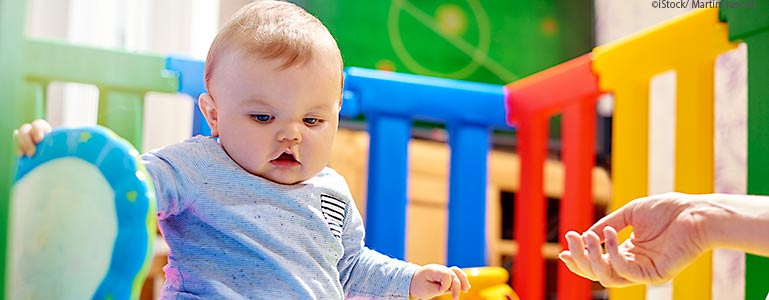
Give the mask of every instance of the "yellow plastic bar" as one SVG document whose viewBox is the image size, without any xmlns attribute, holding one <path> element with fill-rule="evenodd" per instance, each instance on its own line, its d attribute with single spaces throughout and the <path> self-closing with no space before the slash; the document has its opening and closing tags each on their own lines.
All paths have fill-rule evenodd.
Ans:
<svg viewBox="0 0 769 300">
<path fill-rule="evenodd" d="M 713 60 L 678 71 L 677 88 L 675 169 L 675 190 L 690 193 L 710 193 L 714 191 L 714 76 L 715 56 Z M 676 277 L 673 282 L 673 295 L 675 300 L 681 299 L 711 299 L 712 285 L 712 252 L 709 251 L 702 255 Z M 699 295 L 692 298 L 695 293 Z"/>
<path fill-rule="evenodd" d="M 613 129 L 612 171 L 614 179 L 612 195 L 609 210 L 614 211 L 632 199 L 646 195 L 648 184 L 648 158 L 649 128 L 648 124 L 649 98 L 649 89 L 648 84 L 636 81 L 627 81 L 618 86 L 614 93 L 615 99 L 620 100 L 615 102 Z M 624 288 L 614 288 L 609 290 L 609 299 L 638 300 L 645 300 L 645 287 L 640 285 Z M 622 230 L 620 234 L 620 241 L 628 238 L 631 230 Z"/>
<path fill-rule="evenodd" d="M 675 185 L 676 191 L 691 193 L 705 193 L 713 191 L 713 136 L 714 62 L 718 55 L 737 46 L 728 41 L 726 25 L 719 22 L 717 9 L 699 9 L 628 38 L 594 49 L 594 69 L 599 76 L 599 85 L 603 91 L 613 93 L 615 97 L 613 164 L 615 179 L 613 195 L 610 209 L 616 209 L 634 198 L 647 195 L 648 153 L 648 100 L 650 79 L 657 74 L 674 69 L 677 74 L 676 166 Z M 711 298 L 711 253 L 699 258 L 695 263 L 674 279 L 673 286 L 674 300 L 698 300 Z M 611 289 L 610 299 L 641 300 L 645 298 L 645 290 L 642 286 L 622 289 Z"/>
</svg>

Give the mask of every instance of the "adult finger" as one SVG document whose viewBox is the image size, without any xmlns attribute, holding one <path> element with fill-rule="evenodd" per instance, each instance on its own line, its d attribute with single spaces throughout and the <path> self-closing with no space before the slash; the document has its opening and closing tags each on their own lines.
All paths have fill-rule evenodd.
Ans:
<svg viewBox="0 0 769 300">
<path fill-rule="evenodd" d="M 581 273 L 588 276 L 583 276 L 595 280 L 595 275 L 593 271 L 588 257 L 587 256 L 585 245 L 582 236 L 575 232 L 571 231 L 566 233 L 565 237 L 569 246 L 569 250 L 575 264 L 577 268 L 581 270 Z"/>
<path fill-rule="evenodd" d="M 590 266 L 592 271 L 601 283 L 611 282 L 612 278 L 612 272 L 608 260 L 604 258 L 599 237 L 593 231 L 587 231 L 582 236 L 587 246 L 587 256 L 590 262 Z"/>
<path fill-rule="evenodd" d="M 603 241 L 605 237 L 603 235 L 603 228 L 610 226 L 617 229 L 617 230 L 621 230 L 631 225 L 630 217 L 634 203 L 633 201 L 621 207 L 615 211 L 605 216 L 598 221 L 587 230 L 594 232 L 599 238 L 599 240 Z"/>
<path fill-rule="evenodd" d="M 596 279 L 591 275 L 593 274 L 588 274 L 584 272 L 578 267 L 574 261 L 574 259 L 571 254 L 571 251 L 567 250 L 561 252 L 558 256 L 561 261 L 565 264 L 570 271 L 578 275 L 591 280 L 595 281 Z"/>
<path fill-rule="evenodd" d="M 618 279 L 619 283 L 631 283 L 631 279 L 635 277 L 633 273 L 633 268 L 627 256 L 620 252 L 618 238 L 616 230 L 611 226 L 604 228 L 604 234 L 606 241 L 605 247 L 606 247 L 610 263 L 614 270 L 621 279 Z"/>
</svg>

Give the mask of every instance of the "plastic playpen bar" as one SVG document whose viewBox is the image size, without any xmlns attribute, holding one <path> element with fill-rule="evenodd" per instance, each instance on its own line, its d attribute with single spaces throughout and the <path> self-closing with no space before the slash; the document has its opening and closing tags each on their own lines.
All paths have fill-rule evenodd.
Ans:
<svg viewBox="0 0 769 300">
<path fill-rule="evenodd" d="M 753 9 L 721 7 L 720 16 L 722 21 L 728 22 L 729 39 L 733 41 L 742 40 L 748 45 L 748 114 L 747 125 L 748 129 L 747 152 L 747 194 L 754 194 L 769 195 L 769 186 L 766 181 L 769 176 L 769 133 L 769 123 L 766 119 L 769 113 L 769 51 L 769 1 L 757 1 L 758 7 Z M 769 291 L 769 279 L 766 275 L 766 271 L 769 267 L 769 258 L 746 254 L 746 262 L 745 295 L 746 299 L 760 299 L 766 296 Z"/>
<path fill-rule="evenodd" d="M 179 83 L 178 92 L 188 95 L 192 98 L 195 104 L 193 105 L 194 109 L 192 135 L 211 135 L 210 129 L 205 120 L 197 104 L 197 101 L 200 94 L 206 92 L 206 88 L 204 82 L 204 61 L 191 58 L 176 56 L 169 56 L 166 60 L 166 69 L 176 74 L 179 79 Z M 340 114 L 341 117 L 348 118 L 356 118 L 361 114 L 356 100 L 349 97 L 345 97 Z M 349 93 L 345 95 L 349 96 Z"/>
<path fill-rule="evenodd" d="M 408 164 L 408 142 L 411 137 L 411 122 L 416 119 L 446 123 L 449 135 L 450 157 L 447 263 L 465 267 L 487 264 L 485 219 L 486 215 L 487 157 L 490 145 L 491 129 L 495 127 L 505 128 L 504 91 L 502 86 L 354 68 L 348 68 L 346 72 L 345 87 L 346 98 L 356 101 L 365 117 L 370 137 L 367 198 L 367 245 L 393 257 L 404 258 L 405 246 Z"/>
<path fill-rule="evenodd" d="M 21 116 L 17 113 L 22 92 L 23 76 L 23 47 L 14 45 L 21 45 L 24 40 L 24 30 L 20 24 L 25 24 L 26 1 L 0 0 L 0 66 L 2 70 L 0 74 L 0 89 L 3 93 L 3 98 L 0 102 L 0 109 L 4 114 L 0 121 L 0 181 L 0 300 L 5 299 L 5 281 L 7 238 L 7 229 L 10 191 L 15 167 L 16 151 L 11 147 L 15 142 L 11 133 L 22 121 Z"/>
<path fill-rule="evenodd" d="M 565 168 L 565 187 L 563 197 L 560 202 L 560 218 L 559 237 L 563 248 L 566 244 L 562 237 L 567 230 L 583 230 L 590 226 L 593 220 L 592 174 L 595 158 L 596 100 L 600 93 L 596 77 L 593 73 L 591 55 L 587 54 L 507 85 L 508 121 L 518 126 L 518 149 L 521 159 L 520 187 L 515 204 L 515 235 L 520 247 L 514 266 L 513 286 L 522 299 L 545 299 L 545 261 L 540 250 L 545 243 L 547 206 L 543 190 L 544 164 L 547 152 L 549 118 L 556 113 L 562 113 L 563 140 L 562 155 Z M 589 299 L 591 295 L 591 282 L 573 274 L 561 264 L 557 276 L 558 299 Z"/>
<path fill-rule="evenodd" d="M 142 148 L 143 102 L 144 95 L 149 91 L 175 93 L 177 88 L 177 78 L 165 70 L 165 58 L 159 55 L 139 54 L 89 47 L 72 45 L 56 41 L 27 40 L 25 44 L 24 73 L 28 89 L 28 101 L 23 101 L 21 105 L 24 109 L 23 115 L 26 120 L 44 116 L 43 110 L 47 85 L 52 81 L 73 82 L 95 85 L 99 90 L 98 123 L 110 129 L 133 144 L 138 149 Z"/>
<path fill-rule="evenodd" d="M 631 36 L 618 42 L 598 47 L 594 51 L 594 69 L 598 75 L 601 89 L 614 94 L 615 101 L 612 160 L 614 184 L 610 209 L 614 210 L 632 199 L 647 195 L 648 153 L 649 84 L 652 77 L 667 70 L 675 70 L 677 81 L 676 95 L 675 162 L 674 189 L 679 192 L 694 193 L 708 193 L 713 191 L 714 157 L 713 137 L 714 91 L 714 69 L 717 56 L 737 46 L 728 41 L 726 25 L 719 22 L 717 9 L 699 9 L 636 35 Z M 711 289 L 701 287 L 710 287 L 712 274 L 711 255 L 707 253 L 701 257 L 673 280 L 673 299 L 711 299 Z M 610 299 L 644 299 L 644 286 L 610 290 Z M 627 237 L 628 231 L 622 231 L 622 238 Z"/>
<path fill-rule="evenodd" d="M 200 135 L 211 136 L 211 131 L 198 105 L 198 99 L 201 94 L 206 92 L 204 80 L 204 62 L 199 60 L 189 58 L 174 56 L 167 56 L 165 68 L 170 72 L 173 72 L 178 77 L 178 92 L 190 96 L 193 102 L 193 117 L 192 136 Z"/>
</svg>

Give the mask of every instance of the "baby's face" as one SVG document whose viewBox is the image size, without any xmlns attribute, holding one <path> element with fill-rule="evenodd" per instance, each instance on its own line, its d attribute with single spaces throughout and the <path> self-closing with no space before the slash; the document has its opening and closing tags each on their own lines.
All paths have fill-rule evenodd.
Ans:
<svg viewBox="0 0 769 300">
<path fill-rule="evenodd" d="M 341 63 L 330 53 L 320 53 L 310 62 L 280 70 L 282 61 L 278 59 L 243 58 L 238 54 L 224 54 L 218 64 L 210 83 L 211 94 L 216 110 L 216 120 L 212 127 L 212 133 L 219 136 L 221 144 L 230 157 L 248 172 L 281 184 L 294 184 L 310 178 L 322 170 L 328 163 L 337 130 L 341 95 Z"/>
</svg>

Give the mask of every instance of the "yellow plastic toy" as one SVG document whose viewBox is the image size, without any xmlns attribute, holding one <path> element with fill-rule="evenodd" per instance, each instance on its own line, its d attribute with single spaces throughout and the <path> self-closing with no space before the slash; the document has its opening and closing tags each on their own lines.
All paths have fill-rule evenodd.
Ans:
<svg viewBox="0 0 769 300">
<path fill-rule="evenodd" d="M 460 299 L 467 300 L 521 300 L 518 296 L 508 284 L 509 275 L 507 269 L 500 267 L 475 267 L 462 269 L 467 275 L 472 288 L 466 293 L 460 294 Z M 433 299 L 442 300 L 451 300 L 451 294 L 446 294 Z"/>
</svg>

